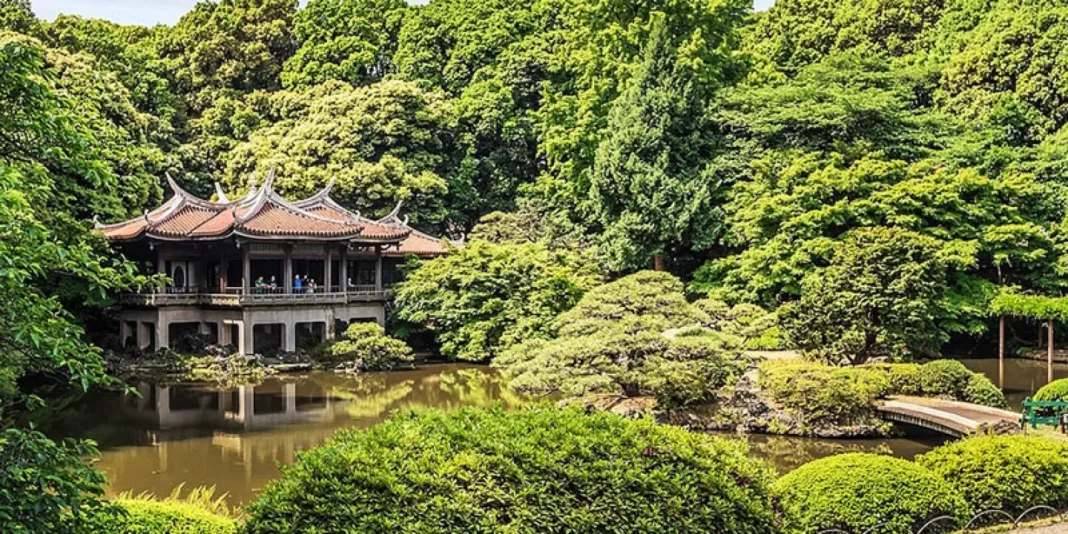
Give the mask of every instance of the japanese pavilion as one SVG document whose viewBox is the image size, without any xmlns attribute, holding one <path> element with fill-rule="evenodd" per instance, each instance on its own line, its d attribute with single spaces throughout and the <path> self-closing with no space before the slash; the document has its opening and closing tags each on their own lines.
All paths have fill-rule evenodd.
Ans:
<svg viewBox="0 0 1068 534">
<path fill-rule="evenodd" d="M 170 348 L 173 341 L 189 334 L 203 334 L 216 343 L 236 346 L 242 355 L 273 350 L 293 351 L 299 346 L 310 346 L 341 333 L 351 321 L 376 321 L 383 325 L 392 284 L 400 280 L 399 266 L 411 255 L 427 258 L 446 253 L 444 241 L 411 228 L 399 214 L 400 204 L 386 217 L 374 221 L 342 207 L 330 197 L 331 184 L 311 198 L 288 202 L 273 190 L 274 171 L 259 188 L 253 183 L 245 197 L 231 202 L 217 183 L 215 202 L 201 199 L 183 190 L 170 176 L 166 177 L 173 194 L 164 204 L 138 218 L 115 224 L 97 225 L 97 230 L 145 273 L 165 273 L 169 278 L 168 286 L 147 292 L 122 295 L 119 315 L 122 344 L 147 349 Z"/>
</svg>

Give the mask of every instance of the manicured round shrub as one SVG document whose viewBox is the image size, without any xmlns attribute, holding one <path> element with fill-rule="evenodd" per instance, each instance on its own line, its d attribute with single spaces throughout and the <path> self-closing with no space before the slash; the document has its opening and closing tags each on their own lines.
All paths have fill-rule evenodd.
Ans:
<svg viewBox="0 0 1068 534">
<path fill-rule="evenodd" d="M 815 362 L 799 360 L 770 360 L 759 365 L 758 382 L 771 400 L 775 401 L 809 427 L 853 424 L 874 413 L 875 401 L 886 394 L 890 388 L 888 380 L 882 373 L 859 367 L 837 367 Z"/>
<path fill-rule="evenodd" d="M 632 420 L 605 413 L 586 414 L 579 408 L 560 409 L 541 407 L 517 411 L 465 409 L 447 413 L 437 411 L 399 413 L 369 430 L 343 430 L 330 442 L 305 453 L 249 507 L 248 533 L 303 532 L 452 532 L 475 533 L 520 532 L 724 532 L 751 534 L 776 532 L 769 489 L 771 474 L 739 441 L 690 432 L 644 420 Z"/>
<path fill-rule="evenodd" d="M 863 367 L 876 371 L 884 373 L 889 381 L 892 394 L 909 395 L 918 395 L 922 393 L 921 372 L 921 365 L 912 363 L 877 363 L 873 364 L 868 364 Z"/>
<path fill-rule="evenodd" d="M 1046 505 L 1061 509 L 1068 507 L 1068 444 L 1039 436 L 1007 435 L 989 435 L 970 438 L 939 447 L 917 458 L 917 462 L 939 475 L 958 491 L 976 512 L 991 509 L 1001 509 L 1015 515 L 1035 505 Z"/>
<path fill-rule="evenodd" d="M 963 398 L 963 393 L 973 373 L 957 360 L 935 360 L 922 365 L 920 369 L 921 388 L 924 395 L 939 396 L 944 396 L 952 398 Z"/>
<path fill-rule="evenodd" d="M 785 531 L 810 533 L 826 529 L 839 529 L 849 532 L 862 532 L 882 524 L 878 532 L 890 534 L 912 534 L 929 520 L 942 515 L 949 515 L 964 520 L 968 514 L 968 508 L 963 499 L 942 479 L 927 469 L 907 460 L 866 453 L 849 453 L 825 458 L 808 463 L 779 479 L 774 488 L 782 507 Z"/>
<path fill-rule="evenodd" d="M 1007 408 L 1008 404 L 1003 392 L 996 386 L 986 376 L 974 372 L 963 391 L 962 401 L 998 408 Z"/>
<path fill-rule="evenodd" d="M 1033 400 L 1044 401 L 1059 401 L 1068 400 L 1068 378 L 1055 380 L 1044 386 L 1037 391 L 1033 397 Z"/>
<path fill-rule="evenodd" d="M 112 534 L 233 534 L 237 532 L 236 522 L 232 519 L 214 514 L 196 505 L 172 500 L 138 499 L 119 499 L 113 502 L 120 509 L 118 513 L 102 514 L 95 517 L 88 531 Z"/>
</svg>

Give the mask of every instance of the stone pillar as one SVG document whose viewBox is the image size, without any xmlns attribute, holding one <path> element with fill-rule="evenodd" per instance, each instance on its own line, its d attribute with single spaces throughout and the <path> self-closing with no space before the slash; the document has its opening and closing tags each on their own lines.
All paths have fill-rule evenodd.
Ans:
<svg viewBox="0 0 1068 534">
<path fill-rule="evenodd" d="M 139 322 L 137 324 L 137 347 L 142 350 L 149 349 L 150 342 L 149 335 L 150 329 L 154 328 L 153 323 Z"/>
<path fill-rule="evenodd" d="M 382 246 L 376 246 L 375 249 L 376 256 L 375 263 L 375 286 L 377 291 L 381 291 L 383 289 L 382 264 Z"/>
<path fill-rule="evenodd" d="M 242 249 L 242 266 L 243 270 L 242 281 L 242 289 L 243 295 L 250 295 L 251 276 L 250 257 L 248 246 L 250 245 L 246 244 Z"/>
<path fill-rule="evenodd" d="M 333 251 L 330 245 L 326 245 L 326 255 L 324 271 L 324 286 L 325 292 L 330 292 L 331 290 L 333 278 L 332 275 L 332 271 Z"/>
<path fill-rule="evenodd" d="M 234 343 L 231 337 L 231 331 L 230 324 L 223 321 L 217 322 L 218 334 L 218 344 L 221 346 L 226 346 Z"/>
<path fill-rule="evenodd" d="M 220 292 L 225 293 L 228 285 L 228 266 L 229 262 L 226 260 L 224 252 L 220 252 L 219 263 L 219 286 Z"/>
<path fill-rule="evenodd" d="M 129 323 L 124 319 L 120 318 L 120 326 L 119 331 L 120 345 L 125 348 L 126 344 L 126 340 L 131 336 L 131 332 L 129 330 Z"/>
<path fill-rule="evenodd" d="M 238 323 L 238 332 L 239 336 L 238 347 L 238 351 L 240 354 L 249 355 L 254 354 L 254 342 L 253 333 L 254 329 L 252 324 L 246 321 L 242 321 Z"/>
<path fill-rule="evenodd" d="M 156 331 L 157 349 L 162 349 L 169 348 L 169 331 L 170 321 L 166 319 L 161 315 L 156 324 Z"/>
<path fill-rule="evenodd" d="M 284 259 L 284 286 L 286 294 L 293 294 L 293 278 L 294 276 L 292 262 L 292 245 L 284 245 L 283 247 L 285 256 Z"/>
<path fill-rule="evenodd" d="M 347 246 L 343 246 L 340 253 L 339 268 L 339 278 L 340 276 L 339 284 L 341 287 L 341 292 L 347 293 L 349 289 L 348 284 L 348 271 Z"/>
<path fill-rule="evenodd" d="M 295 352 L 296 348 L 295 321 L 287 321 L 281 325 L 283 329 L 282 334 L 282 347 L 284 352 Z"/>
</svg>

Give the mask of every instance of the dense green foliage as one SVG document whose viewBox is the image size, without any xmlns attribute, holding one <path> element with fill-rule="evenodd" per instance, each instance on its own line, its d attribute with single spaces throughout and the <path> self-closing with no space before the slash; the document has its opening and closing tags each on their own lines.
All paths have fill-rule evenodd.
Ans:
<svg viewBox="0 0 1068 534">
<path fill-rule="evenodd" d="M 865 368 L 884 373 L 890 385 L 890 390 L 896 394 L 909 395 L 918 395 L 922 394 L 921 365 L 912 363 L 876 363 L 863 366 Z"/>
<path fill-rule="evenodd" d="M 858 364 L 875 357 L 898 357 L 930 354 L 937 351 L 938 332 L 931 320 L 936 313 L 936 305 L 944 289 L 938 282 L 945 277 L 946 265 L 938 255 L 935 240 L 907 231 L 889 228 L 855 230 L 836 251 L 829 266 L 809 274 L 803 282 L 801 299 L 784 307 L 781 312 L 784 332 L 789 342 L 811 357 L 833 364 L 843 363 Z"/>
<path fill-rule="evenodd" d="M 193 504 L 172 500 L 158 500 L 143 498 L 134 499 L 124 498 L 112 501 L 117 512 L 92 518 L 86 526 L 93 532 L 105 532 L 111 534 L 155 534 L 159 533 L 178 534 L 237 534 L 237 521 L 217 515 Z"/>
<path fill-rule="evenodd" d="M 724 531 L 751 534 L 775 532 L 769 491 L 770 474 L 739 442 L 690 432 L 646 420 L 629 420 L 608 414 L 584 414 L 581 410 L 540 408 L 508 413 L 499 409 L 395 414 L 391 419 L 368 430 L 343 430 L 330 443 L 305 453 L 250 506 L 246 532 L 471 532 L 609 532 Z"/>
<path fill-rule="evenodd" d="M 409 364 L 414 360 L 413 351 L 405 342 L 387 336 L 382 326 L 374 322 L 358 322 L 350 325 L 343 334 L 343 339 L 332 345 L 329 350 L 329 359 L 336 363 L 349 363 L 358 371 L 376 371 L 392 369 L 400 365 Z"/>
<path fill-rule="evenodd" d="M 758 320 L 742 325 L 729 319 L 730 309 L 715 321 L 699 307 L 689 304 L 683 296 L 681 281 L 664 272 L 643 271 L 590 290 L 572 309 L 560 315 L 554 323 L 555 338 L 530 340 L 505 350 L 492 364 L 500 368 L 514 389 L 542 393 L 561 393 L 572 396 L 594 393 L 609 393 L 630 396 L 655 395 L 664 406 L 684 405 L 710 399 L 715 391 L 739 376 L 747 365 L 740 352 L 746 340 L 742 332 Z"/>
<path fill-rule="evenodd" d="M 877 527 L 880 531 L 892 534 L 911 534 L 930 520 L 946 514 L 960 522 L 969 516 L 969 507 L 949 484 L 932 472 L 907 460 L 867 453 L 850 453 L 825 458 L 808 463 L 779 479 L 773 487 L 779 497 L 785 521 L 785 532 L 811 533 L 826 529 L 838 529 L 850 532 L 861 532 Z"/>
<path fill-rule="evenodd" d="M 1068 400 L 1068 379 L 1058 379 L 1040 388 L 1032 398 L 1037 401 L 1061 401 Z"/>
<path fill-rule="evenodd" d="M 943 478 L 952 487 L 962 495 L 972 509 L 977 511 L 999 509 L 1015 515 L 1037 505 L 1045 505 L 1060 509 L 1068 505 L 1068 445 L 1060 441 L 1037 436 L 1008 435 L 975 437 L 942 446 L 918 457 L 916 462 Z"/>
<path fill-rule="evenodd" d="M 95 447 L 89 442 L 75 442 L 55 443 L 38 432 L 10 428 L 0 432 L 0 527 L 4 532 L 19 533 L 58 532 L 90 533 L 95 531 L 86 527 L 87 518 L 107 518 L 116 512 L 103 501 L 102 485 L 106 482 L 103 474 L 93 469 L 80 456 L 97 453 Z"/>
<path fill-rule="evenodd" d="M 801 428 L 810 431 L 825 427 L 841 427 L 872 422 L 874 418 L 875 401 L 892 391 L 890 380 L 880 372 L 862 367 L 833 367 L 818 363 L 796 360 L 772 361 L 763 362 L 759 367 L 758 383 L 769 399 L 775 402 L 798 421 Z"/>
<path fill-rule="evenodd" d="M 442 344 L 441 353 L 450 358 L 474 361 L 488 361 L 508 347 L 525 340 L 546 336 L 554 316 L 573 306 L 586 290 L 594 286 L 598 279 L 597 271 L 578 254 L 551 250 L 538 243 L 492 243 L 484 241 L 472 241 L 446 256 L 425 262 L 404 282 L 395 289 L 400 318 L 419 324 L 427 324 Z"/>
</svg>

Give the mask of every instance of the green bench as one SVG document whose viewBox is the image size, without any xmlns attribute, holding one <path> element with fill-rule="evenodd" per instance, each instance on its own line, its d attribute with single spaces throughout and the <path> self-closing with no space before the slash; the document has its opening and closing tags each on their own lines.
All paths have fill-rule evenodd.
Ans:
<svg viewBox="0 0 1068 534">
<path fill-rule="evenodd" d="M 1032 429 L 1036 429 L 1040 425 L 1059 426 L 1062 432 L 1068 431 L 1068 401 L 1034 401 L 1029 397 L 1024 400 L 1022 413 L 1020 422 L 1022 428 L 1030 423 Z"/>
</svg>

